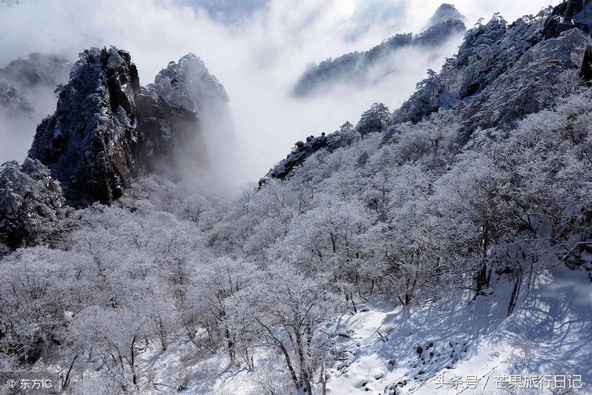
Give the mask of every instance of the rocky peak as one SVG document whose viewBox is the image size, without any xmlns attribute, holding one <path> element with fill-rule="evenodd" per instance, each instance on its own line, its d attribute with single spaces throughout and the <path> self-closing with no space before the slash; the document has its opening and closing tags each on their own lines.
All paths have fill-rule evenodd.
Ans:
<svg viewBox="0 0 592 395">
<path fill-rule="evenodd" d="M 579 19 L 584 16 L 581 13 L 586 10 L 588 13 L 592 1 L 588 0 L 566 0 L 555 8 L 552 15 L 558 16 L 562 18 L 562 22 L 568 22 Z"/>
<path fill-rule="evenodd" d="M 168 65 L 167 68 L 158 73 L 152 86 L 156 93 L 166 101 L 169 105 L 173 106 L 197 113 L 204 110 L 208 103 L 217 102 L 227 103 L 228 96 L 224 88 L 214 76 L 210 74 L 203 61 L 195 55 L 190 53 L 182 57 L 177 63 L 171 61 Z"/>
<path fill-rule="evenodd" d="M 163 172 L 176 176 L 181 168 L 194 165 L 207 166 L 205 130 L 207 120 L 212 117 L 218 120 L 229 117 L 227 106 L 228 96 L 222 84 L 208 71 L 203 61 L 193 54 L 187 54 L 176 62 L 170 62 L 167 67 L 158 73 L 153 83 L 144 88 L 137 97 L 139 120 L 138 128 L 141 132 L 142 139 L 140 152 L 142 165 L 148 172 Z M 221 122 L 216 125 L 217 132 L 224 129 Z"/>
<path fill-rule="evenodd" d="M 129 53 L 113 47 L 104 49 L 92 48 L 81 53 L 70 74 L 70 81 L 59 89 L 59 97 L 56 112 L 39 125 L 29 156 L 45 164 L 62 184 L 67 200 L 75 206 L 84 206 L 96 201 L 109 204 L 120 196 L 138 174 L 150 172 L 162 172 L 174 176 L 182 161 L 203 157 L 203 121 L 209 114 L 226 111 L 228 97 L 222 85 L 210 74 L 202 61 L 193 54 L 186 55 L 177 62 L 172 62 L 156 76 L 154 83 L 141 88 L 138 73 Z"/>
<path fill-rule="evenodd" d="M 186 55 L 177 63 L 172 62 L 156 76 L 155 83 L 141 89 L 136 68 L 128 52 L 112 47 L 103 49 L 93 48 L 82 52 L 71 70 L 69 81 L 58 89 L 59 95 L 56 111 L 39 125 L 28 157 L 21 167 L 17 162 L 8 162 L 0 167 L 0 256 L 16 248 L 38 244 L 58 238 L 65 205 L 83 207 L 97 201 L 108 204 L 119 198 L 138 174 L 174 168 L 182 156 L 194 157 L 201 143 L 202 117 L 207 117 L 209 111 L 218 107 L 225 109 L 228 98 L 223 87 L 207 70 L 201 60 L 194 55 Z M 24 67 L 15 67 L 16 74 L 35 85 L 44 77 L 30 72 L 20 73 Z M 18 104 L 17 91 L 0 83 L 0 102 L 5 96 Z"/>
<path fill-rule="evenodd" d="M 120 197 L 136 172 L 135 154 L 137 142 L 135 96 L 140 90 L 138 73 L 129 53 L 114 48 L 104 49 L 93 48 L 82 52 L 70 75 L 70 81 L 61 88 L 55 114 L 44 120 L 38 128 L 29 156 L 39 160 L 50 168 L 54 176 L 62 182 L 67 199 L 78 206 L 94 201 L 108 203 Z"/>
<path fill-rule="evenodd" d="M 451 21 L 458 21 L 465 22 L 465 17 L 458 11 L 454 5 L 446 3 L 442 3 L 438 8 L 430 19 L 428 26 L 432 26 Z"/>
</svg>

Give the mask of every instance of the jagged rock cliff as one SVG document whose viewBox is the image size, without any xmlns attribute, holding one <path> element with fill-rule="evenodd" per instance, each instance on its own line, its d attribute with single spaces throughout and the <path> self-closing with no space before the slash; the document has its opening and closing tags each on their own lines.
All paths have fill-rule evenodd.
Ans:
<svg viewBox="0 0 592 395">
<path fill-rule="evenodd" d="M 129 53 L 113 48 L 100 50 L 95 48 L 83 52 L 72 70 L 70 82 L 61 89 L 55 115 L 44 120 L 38 128 L 30 153 L 31 158 L 37 159 L 49 167 L 53 175 L 62 183 L 67 199 L 78 204 L 85 204 L 94 201 L 108 203 L 121 196 L 124 189 L 138 172 L 135 157 L 139 138 L 136 128 L 137 119 L 135 105 L 135 96 L 140 90 L 138 74 Z"/>
<path fill-rule="evenodd" d="M 41 243 L 58 234 L 64 207 L 68 204 L 77 207 L 83 207 L 97 201 L 108 204 L 120 197 L 137 175 L 160 171 L 173 176 L 178 164 L 184 160 L 195 160 L 203 150 L 203 118 L 209 118 L 211 114 L 229 116 L 227 107 L 228 97 L 223 87 L 207 70 L 203 62 L 193 54 L 185 55 L 178 63 L 172 62 L 156 76 L 154 83 L 142 89 L 136 68 L 129 53 L 112 47 L 103 49 L 92 48 L 81 53 L 70 74 L 70 81 L 59 89 L 59 97 L 55 114 L 47 118 L 39 125 L 28 157 L 21 167 L 17 162 L 6 162 L 0 169 L 0 254 L 15 248 Z M 43 81 L 56 82 L 22 66 L 12 68 L 12 77 L 34 86 Z M 15 91 L 8 90 L 6 95 L 12 99 L 11 105 L 26 105 L 26 101 L 21 102 Z"/>
<path fill-rule="evenodd" d="M 59 237 L 60 228 L 58 222 L 63 217 L 65 202 L 60 184 L 50 174 L 49 170 L 37 160 L 26 159 L 21 166 L 16 162 L 8 162 L 0 165 L 0 256 L 12 249 L 44 243 L 50 243 Z"/>
<path fill-rule="evenodd" d="M 196 113 L 204 112 L 214 105 L 228 102 L 228 96 L 222 84 L 213 76 L 208 71 L 203 61 L 195 55 L 190 53 L 182 57 L 177 63 L 172 62 L 155 77 L 154 84 L 148 86 L 148 89 L 153 90 L 168 103 L 172 106 L 178 107 Z"/>
<path fill-rule="evenodd" d="M 443 3 L 438 9 L 423 32 L 419 34 L 398 34 L 367 51 L 349 53 L 334 59 L 329 59 L 310 67 L 298 80 L 293 90 L 293 94 L 298 97 L 302 97 L 318 93 L 339 84 L 344 84 L 362 87 L 379 83 L 383 77 L 396 71 L 397 67 L 396 55 L 403 49 L 415 49 L 423 51 L 427 51 L 441 46 L 454 37 L 462 35 L 466 30 L 463 16 L 451 5 Z"/>
<path fill-rule="evenodd" d="M 570 30 L 577 27 L 583 31 L 590 33 L 592 25 L 592 5 L 590 0 L 568 0 L 554 8 L 550 17 L 545 21 L 543 33 L 546 38 L 558 37 L 562 32 Z"/>
<path fill-rule="evenodd" d="M 201 60 L 192 54 L 183 57 L 178 63 L 172 62 L 156 76 L 155 83 L 141 89 L 136 67 L 127 52 L 113 48 L 100 50 L 95 48 L 83 52 L 72 70 L 70 82 L 61 88 L 56 113 L 47 119 L 38 128 L 29 156 L 39 160 L 50 168 L 53 175 L 62 182 L 67 200 L 78 207 L 97 201 L 109 203 L 120 197 L 136 175 L 148 172 L 164 172 L 173 175 L 181 162 L 205 156 L 202 138 L 202 118 L 214 111 L 226 111 L 227 94 L 221 84 L 209 73 Z"/>
</svg>

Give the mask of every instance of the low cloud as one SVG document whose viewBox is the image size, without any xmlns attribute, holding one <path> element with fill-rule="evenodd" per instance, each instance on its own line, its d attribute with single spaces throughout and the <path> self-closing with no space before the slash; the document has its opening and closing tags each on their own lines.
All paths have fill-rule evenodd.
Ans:
<svg viewBox="0 0 592 395">
<path fill-rule="evenodd" d="M 444 56 L 427 53 L 413 53 L 401 58 L 408 60 L 399 67 L 399 71 L 371 90 L 337 90 L 323 97 L 306 101 L 290 99 L 289 93 L 295 81 L 308 64 L 356 50 L 365 50 L 398 32 L 419 32 L 442 1 L 386 0 L 305 0 L 295 2 L 287 0 L 253 1 L 243 14 L 227 19 L 212 14 L 212 0 L 202 8 L 192 0 L 98 0 L 91 2 L 84 0 L 23 1 L 19 5 L 3 7 L 0 13 L 0 67 L 14 59 L 32 52 L 49 52 L 65 55 L 72 59 L 85 47 L 113 45 L 130 51 L 140 71 L 142 84 L 150 83 L 159 70 L 188 52 L 193 52 L 203 59 L 211 72 L 223 83 L 229 93 L 241 156 L 236 158 L 223 158 L 244 170 L 240 180 L 255 181 L 286 154 L 294 142 L 314 133 L 330 132 L 346 121 L 356 122 L 359 114 L 376 101 L 381 101 L 394 109 L 413 92 L 417 80 L 422 79 L 427 68 L 439 69 Z M 480 17 L 488 18 L 498 10 L 510 20 L 558 1 L 460 0 L 451 2 L 468 18 L 469 26 Z M 32 131 L 13 132 L 10 144 L 29 146 Z M 0 160 L 22 159 L 23 149 L 0 153 Z M 461 40 L 449 44 L 444 54 L 452 55 Z M 50 103 L 40 103 L 45 108 L 52 108 Z"/>
</svg>

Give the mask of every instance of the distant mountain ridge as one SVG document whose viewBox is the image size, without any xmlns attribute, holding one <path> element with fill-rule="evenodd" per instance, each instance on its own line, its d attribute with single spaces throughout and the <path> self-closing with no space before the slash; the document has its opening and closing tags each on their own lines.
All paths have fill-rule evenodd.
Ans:
<svg viewBox="0 0 592 395">
<path fill-rule="evenodd" d="M 40 90 L 47 91 L 52 91 L 60 84 L 64 83 L 67 79 L 71 63 L 64 57 L 52 54 L 33 53 L 25 57 L 13 60 L 0 70 L 0 112 L 7 117 L 26 117 L 42 110 L 33 103 Z"/>
<path fill-rule="evenodd" d="M 349 53 L 334 59 L 327 59 L 316 65 L 310 67 L 298 80 L 293 89 L 293 95 L 297 97 L 304 97 L 317 94 L 324 90 L 343 84 L 358 87 L 373 85 L 380 82 L 381 78 L 397 70 L 396 57 L 400 50 L 409 49 L 428 50 L 442 45 L 455 36 L 462 35 L 466 30 L 464 18 L 452 4 L 442 4 L 431 18 L 425 30 L 415 35 L 411 33 L 395 35 L 367 51 Z"/>
<path fill-rule="evenodd" d="M 592 79 L 592 17 L 592 1 L 569 0 L 555 7 L 544 10 L 535 16 L 526 16 L 510 24 L 497 14 L 487 23 L 480 24 L 468 31 L 460 48 L 455 56 L 447 60 L 440 73 L 429 70 L 428 77 L 417 85 L 417 91 L 399 108 L 390 114 L 384 105 L 376 104 L 364 114 L 355 129 L 343 128 L 333 133 L 317 137 L 311 136 L 304 142 L 297 143 L 292 152 L 269 172 L 267 177 L 283 179 L 287 177 L 310 156 L 322 149 L 331 150 L 328 141 L 355 141 L 352 133 L 359 135 L 371 133 L 384 133 L 387 140 L 398 134 L 398 124 L 422 122 L 439 111 L 453 110 L 462 120 L 457 140 L 458 147 L 462 147 L 470 141 L 475 131 L 496 126 L 510 128 L 527 115 L 552 107 L 569 87 L 565 86 L 565 80 L 572 80 L 573 84 Z M 348 64 L 353 62 L 347 58 L 370 57 L 370 53 L 346 55 L 341 62 Z M 334 70 L 336 62 L 328 62 L 322 67 L 327 70 Z M 410 43 L 411 37 L 392 39 Z M 445 12 L 435 14 L 451 14 L 447 6 L 442 6 Z M 311 75 L 320 76 L 321 65 Z M 365 119 L 372 119 L 381 121 L 366 123 Z M 314 87 L 312 76 L 308 81 Z"/>
</svg>

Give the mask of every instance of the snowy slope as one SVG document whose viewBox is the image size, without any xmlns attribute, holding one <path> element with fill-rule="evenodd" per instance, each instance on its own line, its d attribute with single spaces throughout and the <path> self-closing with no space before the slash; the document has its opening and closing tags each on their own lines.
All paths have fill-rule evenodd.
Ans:
<svg viewBox="0 0 592 395">
<path fill-rule="evenodd" d="M 327 366 L 327 393 L 338 395 L 372 394 L 376 395 L 401 394 L 434 395 L 457 394 L 592 394 L 592 343 L 588 334 L 592 334 L 592 283 L 585 272 L 558 268 L 534 277 L 525 276 L 519 301 L 512 316 L 506 317 L 513 284 L 501 279 L 489 293 L 474 300 L 464 292 L 441 301 L 433 301 L 421 308 L 406 309 L 372 301 L 358 313 L 345 315 L 331 325 L 338 335 L 331 351 L 343 357 L 334 366 Z M 181 393 L 203 395 L 239 395 L 284 394 L 289 390 L 280 386 L 281 373 L 273 368 L 277 356 L 265 350 L 257 352 L 255 370 L 230 366 L 224 353 L 214 355 L 184 340 L 172 344 L 166 352 L 154 350 L 144 353 L 141 360 L 142 375 L 150 380 L 151 394 Z M 511 377 L 520 379 L 525 387 L 528 378 L 531 388 L 501 389 Z M 563 380 L 574 380 L 571 385 L 580 388 L 571 392 L 565 390 L 553 392 L 552 388 L 561 388 Z M 87 371 L 84 388 L 92 387 L 93 382 Z M 536 377 L 544 380 L 532 385 Z"/>
<path fill-rule="evenodd" d="M 547 374 L 547 379 L 562 380 L 562 376 L 581 376 L 583 389 L 576 393 L 584 394 L 592 393 L 592 344 L 587 334 L 592 334 L 592 284 L 584 273 L 560 269 L 524 281 L 521 299 L 513 315 L 505 318 L 512 289 L 508 284 L 498 284 L 493 294 L 470 301 L 460 295 L 453 301 L 435 302 L 421 309 L 408 311 L 398 308 L 391 311 L 383 309 L 360 313 L 350 320 L 347 328 L 353 332 L 351 341 L 346 345 L 355 355 L 351 365 L 341 369 L 334 369 L 328 386 L 333 394 L 385 394 L 385 388 L 393 384 L 399 384 L 397 393 L 405 394 L 410 393 L 425 395 L 462 393 L 467 394 L 488 394 L 511 393 L 498 388 L 498 380 L 502 386 L 505 379 L 498 378 L 519 374 L 523 379 Z M 453 388 L 454 377 L 463 377 L 465 385 Z M 520 393 L 553 393 L 548 390 L 524 390 Z M 479 380 L 478 386 L 472 387 L 476 379 L 470 377 L 475 375 Z"/>
</svg>

